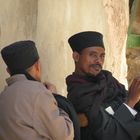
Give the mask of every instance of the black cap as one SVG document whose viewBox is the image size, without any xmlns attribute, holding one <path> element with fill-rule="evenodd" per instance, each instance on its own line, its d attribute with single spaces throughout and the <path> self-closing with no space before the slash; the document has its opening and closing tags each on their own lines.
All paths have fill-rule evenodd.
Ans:
<svg viewBox="0 0 140 140">
<path fill-rule="evenodd" d="M 4 61 L 8 67 L 11 71 L 21 71 L 25 70 L 31 66 L 39 59 L 39 55 L 38 54 L 37 49 L 34 42 L 29 40 L 25 40 L 27 41 L 19 41 L 9 45 L 5 47 L 1 50 L 1 54 Z"/>
<path fill-rule="evenodd" d="M 104 49 L 103 36 L 101 33 L 94 31 L 84 31 L 86 32 L 81 32 L 76 34 L 72 36 L 68 39 L 69 44 L 71 47 L 73 51 L 81 52 L 83 49 L 90 47 L 98 46 L 99 47 L 103 47 Z"/>
</svg>

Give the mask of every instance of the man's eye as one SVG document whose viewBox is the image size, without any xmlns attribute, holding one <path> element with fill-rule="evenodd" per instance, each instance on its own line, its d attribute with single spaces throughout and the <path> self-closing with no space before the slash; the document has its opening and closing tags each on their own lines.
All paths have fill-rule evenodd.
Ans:
<svg viewBox="0 0 140 140">
<path fill-rule="evenodd" d="M 91 53 L 88 55 L 95 57 L 97 57 L 97 55 L 93 53 Z"/>
<path fill-rule="evenodd" d="M 103 58 L 105 58 L 105 55 L 100 56 Z"/>
</svg>

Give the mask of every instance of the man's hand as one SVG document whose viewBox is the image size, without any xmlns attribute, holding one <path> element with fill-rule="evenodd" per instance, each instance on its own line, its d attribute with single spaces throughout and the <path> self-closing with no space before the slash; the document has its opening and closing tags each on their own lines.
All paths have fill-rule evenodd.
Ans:
<svg viewBox="0 0 140 140">
<path fill-rule="evenodd" d="M 128 99 L 126 103 L 126 104 L 132 108 L 134 107 L 136 103 L 140 100 L 140 76 L 139 76 L 135 78 L 132 83 L 129 89 L 128 95 Z"/>
<path fill-rule="evenodd" d="M 80 121 L 80 127 L 86 127 L 88 124 L 88 120 L 85 114 L 83 113 L 78 113 L 79 123 Z"/>
<path fill-rule="evenodd" d="M 57 91 L 56 86 L 52 84 L 49 82 L 44 82 L 44 84 L 47 88 L 49 90 L 53 93 L 57 93 Z"/>
</svg>

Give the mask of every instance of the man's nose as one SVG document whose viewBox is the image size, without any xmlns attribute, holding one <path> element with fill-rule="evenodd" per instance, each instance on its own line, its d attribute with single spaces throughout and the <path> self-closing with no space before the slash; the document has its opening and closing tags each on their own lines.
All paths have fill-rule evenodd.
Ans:
<svg viewBox="0 0 140 140">
<path fill-rule="evenodd" d="M 99 56 L 97 56 L 96 61 L 96 63 L 102 64 L 103 62 L 102 58 Z"/>
</svg>

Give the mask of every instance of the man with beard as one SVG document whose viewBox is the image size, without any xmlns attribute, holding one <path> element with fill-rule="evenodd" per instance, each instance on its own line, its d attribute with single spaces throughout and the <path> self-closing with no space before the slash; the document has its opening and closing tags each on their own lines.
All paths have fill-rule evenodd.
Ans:
<svg viewBox="0 0 140 140">
<path fill-rule="evenodd" d="M 75 71 L 70 75 L 66 79 L 67 88 L 68 94 L 68 99 L 71 101 L 75 108 L 79 118 L 81 129 L 81 140 L 136 140 L 140 139 L 140 112 L 139 114 L 140 109 L 139 105 L 140 95 L 140 77 L 135 78 L 128 92 L 124 86 L 115 79 L 110 72 L 106 70 L 101 70 L 104 63 L 105 51 L 103 40 L 103 36 L 101 33 L 93 31 L 84 31 L 86 32 L 81 32 L 74 35 L 70 37 L 68 41 L 72 49 L 73 53 L 73 58 L 75 62 Z"/>
<path fill-rule="evenodd" d="M 9 45 L 5 47 L 1 50 L 2 57 L 7 66 L 7 70 L 10 76 L 6 81 L 8 85 L 0 95 L 0 140 L 73 140 L 74 136 L 73 131 L 73 124 L 69 117 L 67 113 L 60 108 L 58 106 L 57 102 L 54 97 L 52 93 L 54 90 L 49 83 L 46 88 L 44 84 L 41 83 L 41 69 L 38 52 L 34 42 L 29 40 L 19 41 Z"/>
</svg>

